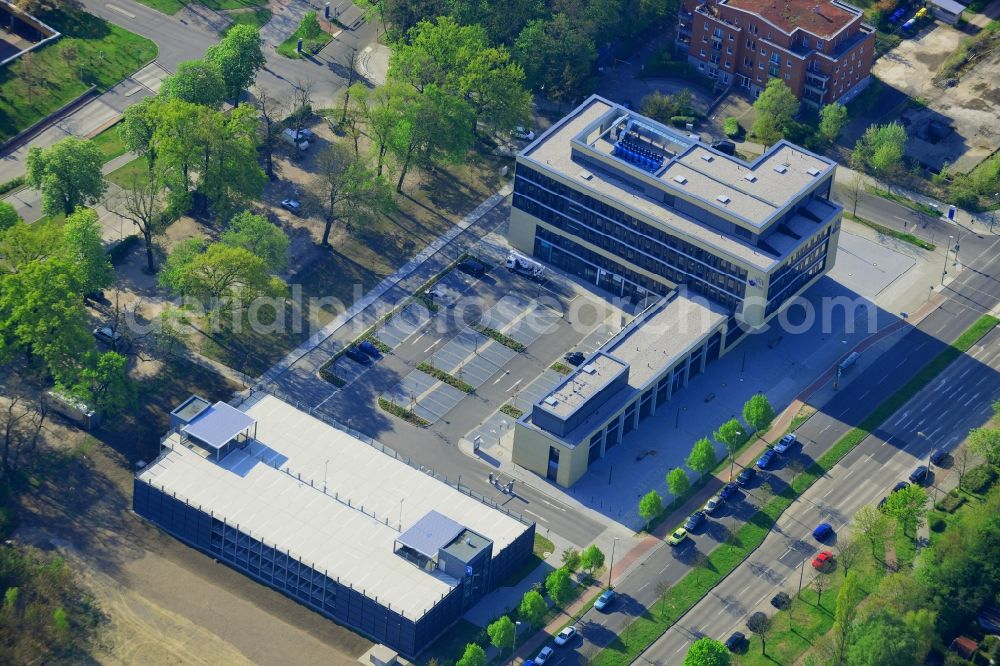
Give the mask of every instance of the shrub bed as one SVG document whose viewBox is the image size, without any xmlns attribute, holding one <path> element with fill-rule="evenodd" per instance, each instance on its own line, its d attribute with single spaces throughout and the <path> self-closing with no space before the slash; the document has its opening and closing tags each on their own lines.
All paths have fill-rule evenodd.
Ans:
<svg viewBox="0 0 1000 666">
<path fill-rule="evenodd" d="M 996 470 L 988 462 L 969 469 L 962 481 L 962 487 L 966 490 L 973 493 L 980 494 L 984 493 L 992 486 L 996 479 Z"/>
<path fill-rule="evenodd" d="M 420 427 L 425 427 L 429 425 L 429 422 L 413 413 L 408 409 L 390 402 L 390 401 L 382 397 L 378 397 L 378 406 L 385 411 L 414 425 Z"/>
<path fill-rule="evenodd" d="M 500 412 L 512 417 L 512 418 L 519 419 L 523 416 L 524 412 L 518 408 L 513 405 L 508 403 L 503 405 L 500 409 Z"/>
<path fill-rule="evenodd" d="M 475 329 L 482 334 L 519 353 L 526 349 L 525 345 L 513 339 L 496 329 L 484 326 L 476 326 Z"/>
<path fill-rule="evenodd" d="M 935 507 L 948 513 L 954 513 L 966 500 L 965 496 L 953 490 L 942 498 Z"/>
<path fill-rule="evenodd" d="M 466 393 L 471 393 L 475 390 L 472 385 L 436 367 L 425 361 L 419 364 L 416 369 L 421 371 L 457 389 Z"/>
</svg>

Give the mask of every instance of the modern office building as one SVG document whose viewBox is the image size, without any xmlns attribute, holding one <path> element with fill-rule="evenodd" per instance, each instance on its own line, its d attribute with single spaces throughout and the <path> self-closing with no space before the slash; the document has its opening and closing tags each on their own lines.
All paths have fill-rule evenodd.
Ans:
<svg viewBox="0 0 1000 666">
<path fill-rule="evenodd" d="M 566 487 L 572 484 L 597 460 L 705 368 L 706 364 L 730 350 L 748 329 L 759 328 L 830 269 L 835 260 L 842 208 L 829 200 L 836 163 L 781 141 L 751 163 L 724 154 L 688 136 L 594 95 L 518 154 L 509 235 L 512 245 L 614 294 L 639 302 L 655 296 L 657 304 L 629 324 L 516 423 L 512 460 Z"/>
<path fill-rule="evenodd" d="M 687 54 L 689 62 L 701 72 L 723 85 L 734 85 L 747 89 L 756 98 L 771 78 L 781 78 L 802 101 L 817 106 L 834 102 L 846 103 L 868 84 L 874 56 L 875 28 L 863 22 L 863 10 L 838 0 L 682 0 L 676 42 L 678 51 Z"/>
<path fill-rule="evenodd" d="M 134 510 L 177 538 L 328 617 L 410 658 L 421 652 L 487 592 L 493 589 L 532 554 L 534 524 L 485 503 L 384 452 L 377 443 L 363 441 L 267 394 L 258 394 L 239 409 L 193 397 L 171 414 L 171 428 L 159 457 L 134 478 Z"/>
</svg>

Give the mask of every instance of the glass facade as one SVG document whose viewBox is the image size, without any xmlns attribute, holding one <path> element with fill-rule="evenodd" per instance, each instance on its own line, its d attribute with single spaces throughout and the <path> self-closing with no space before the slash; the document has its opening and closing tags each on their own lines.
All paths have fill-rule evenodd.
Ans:
<svg viewBox="0 0 1000 666">
<path fill-rule="evenodd" d="M 828 226 L 808 242 L 794 252 L 786 263 L 775 272 L 770 281 L 765 316 L 769 316 L 773 313 L 805 284 L 814 277 L 825 270 L 829 247 L 829 240 L 839 227 L 839 223 Z"/>
</svg>

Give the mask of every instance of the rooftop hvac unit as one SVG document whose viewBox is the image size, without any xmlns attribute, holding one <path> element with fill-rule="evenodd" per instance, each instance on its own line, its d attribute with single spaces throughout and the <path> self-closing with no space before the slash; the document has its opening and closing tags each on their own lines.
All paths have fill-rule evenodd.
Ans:
<svg viewBox="0 0 1000 666">
<path fill-rule="evenodd" d="M 701 154 L 701 159 L 707 162 L 711 162 L 715 159 L 714 158 L 711 154 Z"/>
<path fill-rule="evenodd" d="M 810 168 L 806 170 L 809 175 L 814 177 L 819 175 L 820 173 L 819 169 L 814 168 Z"/>
<path fill-rule="evenodd" d="M 673 179 L 676 183 L 683 185 L 687 183 L 687 178 L 681 175 L 677 175 L 673 177 Z"/>
<path fill-rule="evenodd" d="M 774 171 L 778 173 L 783 174 L 787 172 L 787 166 L 783 164 L 774 167 Z"/>
<path fill-rule="evenodd" d="M 724 195 L 719 195 L 716 200 L 725 205 L 727 205 L 731 200 L 728 196 Z"/>
<path fill-rule="evenodd" d="M 554 397 L 550 396 L 549 396 L 544 399 L 544 403 L 550 406 L 554 406 L 558 404 L 558 402 Z"/>
<path fill-rule="evenodd" d="M 582 367 L 581 371 L 587 374 L 592 375 L 596 373 L 596 367 L 592 364 L 588 364 Z"/>
<path fill-rule="evenodd" d="M 747 181 L 752 183 L 757 181 L 757 176 L 753 173 L 747 173 L 743 178 Z"/>
</svg>

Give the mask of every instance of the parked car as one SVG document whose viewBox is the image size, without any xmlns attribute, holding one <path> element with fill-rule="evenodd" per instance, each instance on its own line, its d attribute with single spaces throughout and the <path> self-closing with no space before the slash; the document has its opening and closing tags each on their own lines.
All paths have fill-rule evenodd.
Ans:
<svg viewBox="0 0 1000 666">
<path fill-rule="evenodd" d="M 813 530 L 812 537 L 818 541 L 822 541 L 828 538 L 834 531 L 831 525 L 826 522 L 822 522 Z"/>
<path fill-rule="evenodd" d="M 705 519 L 705 514 L 701 511 L 696 511 L 688 517 L 683 526 L 685 530 L 692 530 L 698 527 Z"/>
<path fill-rule="evenodd" d="M 485 275 L 486 271 L 486 266 L 481 262 L 475 259 L 469 258 L 459 263 L 457 269 L 467 274 L 477 277 L 481 277 Z"/>
<path fill-rule="evenodd" d="M 676 546 L 680 544 L 687 539 L 688 535 L 687 531 L 683 528 L 677 528 L 668 539 L 668 545 L 672 546 Z"/>
<path fill-rule="evenodd" d="M 92 332 L 93 336 L 99 341 L 109 346 L 114 347 L 121 341 L 123 336 L 120 332 L 115 330 L 110 325 L 106 325 L 95 328 Z"/>
<path fill-rule="evenodd" d="M 298 135 L 301 138 L 311 142 L 315 140 L 316 136 L 314 132 L 307 128 L 303 128 L 299 130 Z"/>
<path fill-rule="evenodd" d="M 726 647 L 731 651 L 736 651 L 743 645 L 746 640 L 745 635 L 741 632 L 736 631 L 725 642 Z"/>
<path fill-rule="evenodd" d="M 703 507 L 703 511 L 709 515 L 713 514 L 724 504 L 724 500 L 718 495 L 717 495 L 710 498 Z"/>
<path fill-rule="evenodd" d="M 734 142 L 727 140 L 720 140 L 712 144 L 712 147 L 722 153 L 732 156 L 734 156 L 736 151 L 736 146 Z"/>
<path fill-rule="evenodd" d="M 890 492 L 890 495 L 908 487 L 909 483 L 901 481 L 894 485 Z M 887 501 L 889 497 L 883 497 L 877 505 L 879 509 L 883 508 Z"/>
<path fill-rule="evenodd" d="M 575 366 L 579 366 L 585 361 L 586 357 L 582 352 L 576 351 L 572 351 L 567 353 L 563 357 L 565 361 L 571 365 Z"/>
<path fill-rule="evenodd" d="M 534 132 L 521 126 L 517 126 L 512 132 L 512 135 L 518 139 L 531 141 L 535 139 L 536 136 Z"/>
<path fill-rule="evenodd" d="M 561 646 L 565 645 L 575 637 L 577 633 L 576 627 L 571 625 L 571 626 L 566 627 L 555 637 L 554 641 L 557 646 Z"/>
<path fill-rule="evenodd" d="M 539 666 L 545 664 L 547 660 L 551 658 L 554 653 L 553 647 L 548 646 L 544 646 L 540 651 L 533 661 L 536 666 Z"/>
<path fill-rule="evenodd" d="M 822 570 L 834 561 L 834 554 L 830 551 L 822 551 L 814 557 L 811 563 L 813 567 L 818 570 Z"/>
<path fill-rule="evenodd" d="M 927 479 L 929 475 L 929 470 L 927 466 L 921 465 L 916 468 L 908 477 L 910 482 L 917 485 L 922 485 Z"/>
<path fill-rule="evenodd" d="M 446 293 L 443 287 L 435 286 L 424 292 L 429 298 L 435 299 L 440 299 L 445 297 Z"/>
<path fill-rule="evenodd" d="M 948 457 L 948 451 L 940 448 L 933 451 L 930 455 L 929 459 L 932 464 L 939 465 Z"/>
<path fill-rule="evenodd" d="M 791 604 L 791 598 L 785 591 L 781 591 L 771 599 L 770 603 L 774 607 L 780 610 L 788 608 Z"/>
<path fill-rule="evenodd" d="M 756 462 L 757 467 L 763 470 L 767 469 L 771 464 L 774 459 L 777 455 L 773 449 L 767 449 L 760 457 Z"/>
<path fill-rule="evenodd" d="M 352 360 L 362 365 L 367 366 L 371 365 L 373 361 L 367 354 L 357 347 L 352 346 L 347 348 L 345 355 Z"/>
<path fill-rule="evenodd" d="M 293 213 L 298 214 L 301 212 L 301 205 L 299 201 L 294 199 L 283 199 L 281 202 L 281 207 L 286 209 Z"/>
<path fill-rule="evenodd" d="M 736 482 L 738 486 L 743 487 L 745 486 L 756 477 L 757 473 L 756 469 L 752 467 L 747 467 L 742 470 L 737 477 Z"/>
<path fill-rule="evenodd" d="M 382 358 L 382 354 L 374 343 L 370 340 L 364 340 L 358 344 L 358 348 L 373 359 L 378 359 Z"/>
<path fill-rule="evenodd" d="M 796 435 L 794 433 L 790 433 L 781 438 L 781 439 L 778 443 L 774 445 L 773 450 L 779 454 L 784 454 L 796 443 L 797 439 Z"/>
<path fill-rule="evenodd" d="M 718 494 L 723 500 L 728 500 L 734 495 L 738 492 L 738 487 L 736 483 L 728 483 L 722 487 Z"/>
<path fill-rule="evenodd" d="M 285 128 L 281 135 L 284 141 L 302 151 L 308 150 L 310 144 L 300 133 L 298 134 L 291 128 Z"/>
<path fill-rule="evenodd" d="M 606 589 L 598 598 L 595 602 L 594 608 L 602 612 L 606 610 L 616 597 L 616 593 L 611 589 Z"/>
</svg>

